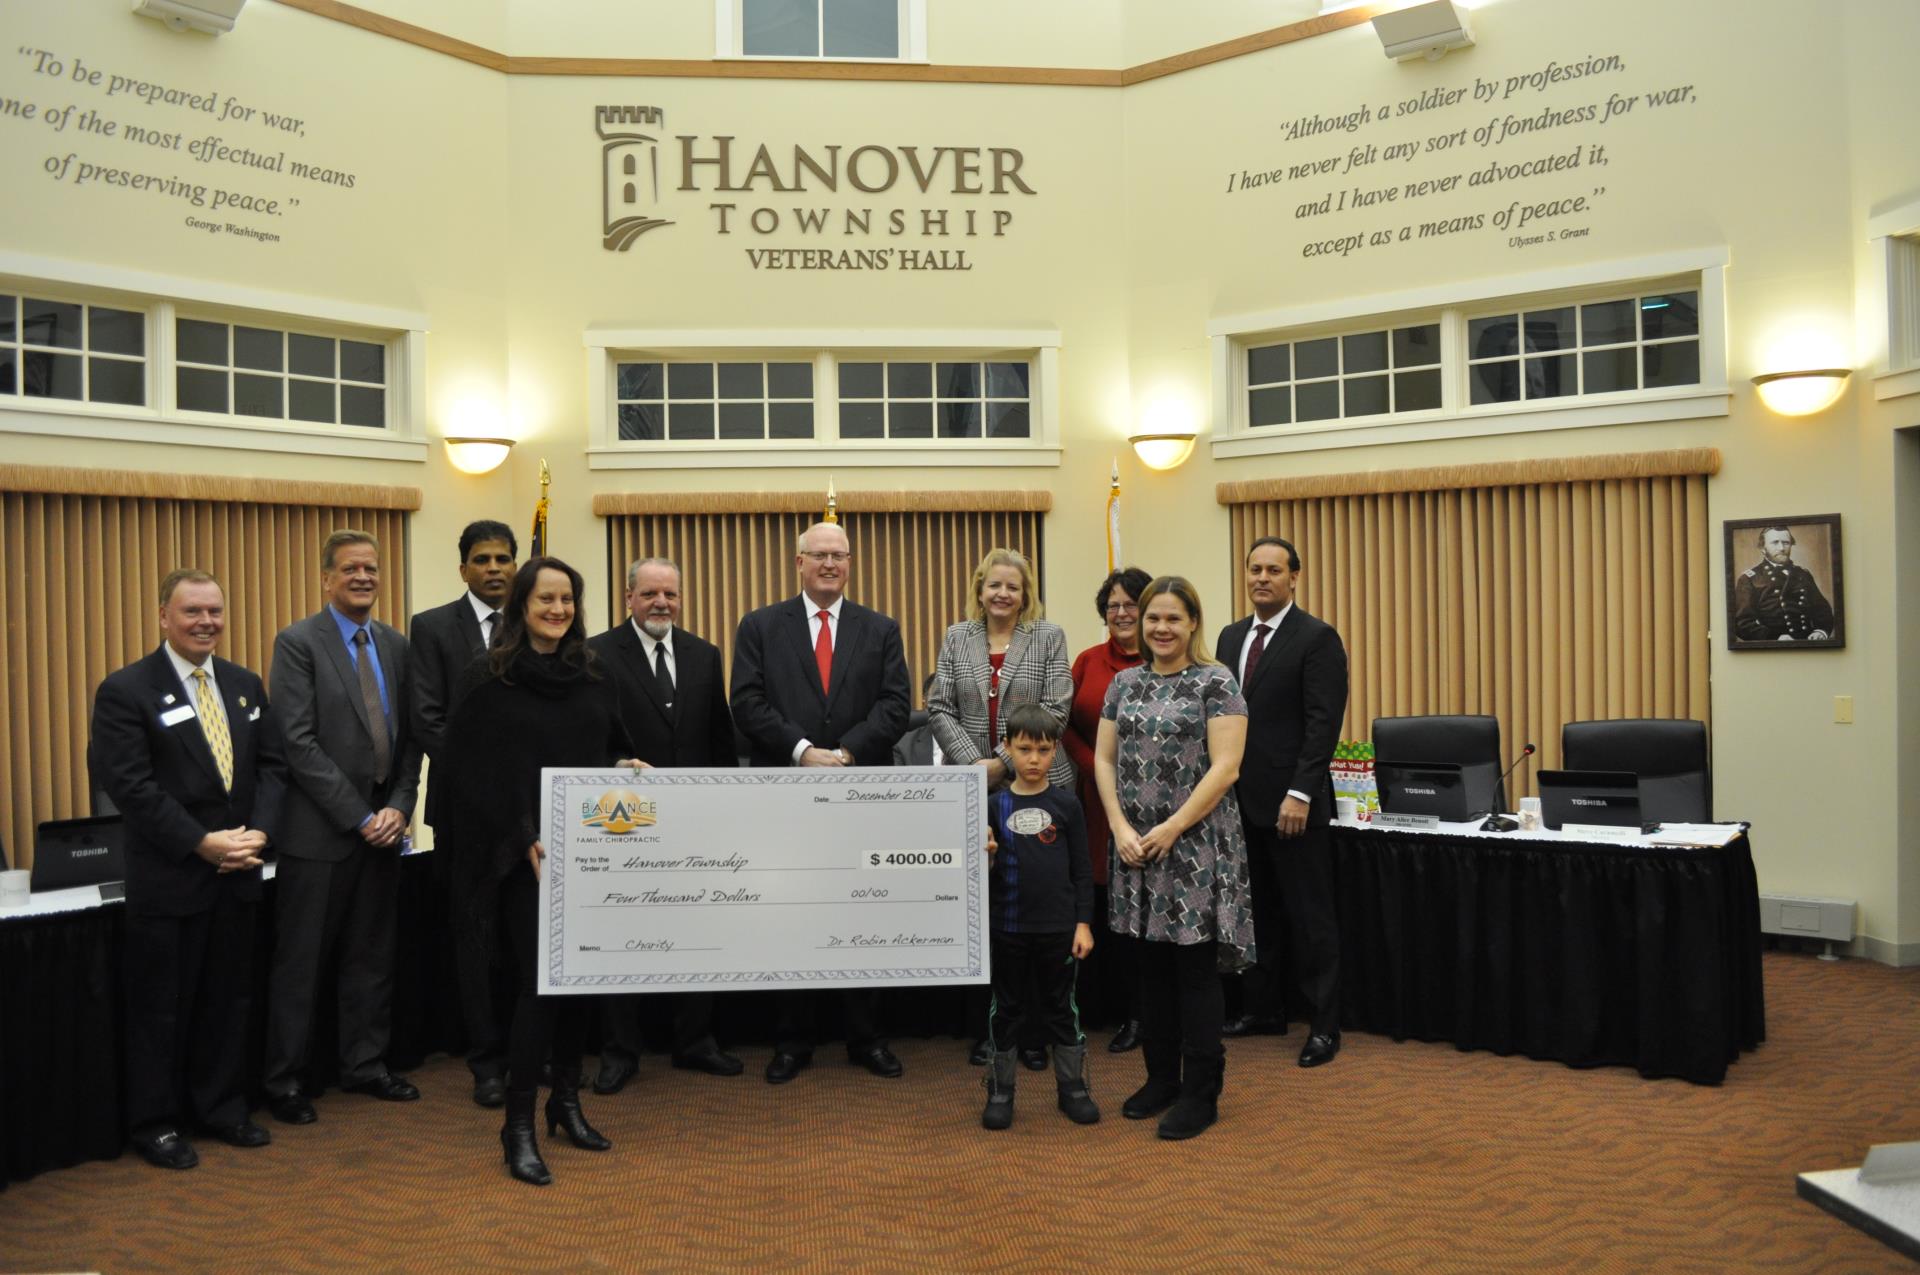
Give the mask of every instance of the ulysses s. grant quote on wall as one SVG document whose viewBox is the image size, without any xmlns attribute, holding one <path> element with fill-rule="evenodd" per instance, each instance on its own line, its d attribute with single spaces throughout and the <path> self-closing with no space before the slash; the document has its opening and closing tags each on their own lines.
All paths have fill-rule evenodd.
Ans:
<svg viewBox="0 0 1920 1275">
<path fill-rule="evenodd" d="M 1456 236 L 1499 234 L 1513 250 L 1587 237 L 1607 195 L 1606 170 L 1632 141 L 1630 123 L 1669 118 L 1698 104 L 1693 84 L 1636 85 L 1624 56 L 1604 53 L 1566 62 L 1555 60 L 1505 76 L 1473 76 L 1470 84 L 1429 86 L 1417 95 L 1381 101 L 1353 101 L 1303 113 L 1279 123 L 1273 152 L 1225 174 L 1224 191 L 1232 199 L 1266 198 L 1282 202 L 1298 227 L 1300 257 L 1345 257 Z"/>
</svg>

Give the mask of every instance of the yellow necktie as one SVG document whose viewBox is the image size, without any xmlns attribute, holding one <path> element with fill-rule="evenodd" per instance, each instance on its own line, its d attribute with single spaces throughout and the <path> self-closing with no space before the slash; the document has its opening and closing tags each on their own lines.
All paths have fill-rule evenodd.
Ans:
<svg viewBox="0 0 1920 1275">
<path fill-rule="evenodd" d="M 192 674 L 196 684 L 195 695 L 203 732 L 214 757 L 225 788 L 230 792 L 232 788 L 234 767 L 232 743 L 223 707 L 214 694 L 208 674 L 204 668 L 196 668 Z"/>
</svg>

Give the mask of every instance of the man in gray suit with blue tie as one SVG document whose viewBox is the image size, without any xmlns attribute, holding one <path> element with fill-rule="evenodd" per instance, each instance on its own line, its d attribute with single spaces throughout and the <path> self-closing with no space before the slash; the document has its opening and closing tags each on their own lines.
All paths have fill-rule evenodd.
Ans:
<svg viewBox="0 0 1920 1275">
<path fill-rule="evenodd" d="M 340 1078 L 344 1089 L 390 1101 L 415 1100 L 418 1089 L 387 1069 L 400 855 L 415 801 L 421 755 L 409 726 L 409 644 L 398 631 L 371 618 L 379 590 L 380 545 L 368 532 L 342 529 L 321 546 L 325 608 L 278 633 L 270 676 L 277 712 L 283 725 L 289 781 L 278 844 L 277 941 L 271 977 L 265 1084 L 274 1118 L 289 1124 L 308 1124 L 318 1117 L 302 1085 L 325 963 L 337 971 Z"/>
</svg>

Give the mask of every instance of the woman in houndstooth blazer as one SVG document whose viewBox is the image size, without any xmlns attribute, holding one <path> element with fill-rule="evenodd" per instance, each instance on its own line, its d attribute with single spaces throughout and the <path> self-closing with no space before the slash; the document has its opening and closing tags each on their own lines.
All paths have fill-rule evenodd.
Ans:
<svg viewBox="0 0 1920 1275">
<path fill-rule="evenodd" d="M 1015 704 L 1038 703 L 1065 725 L 1074 691 L 1063 629 L 1042 619 L 1029 560 L 1016 551 L 999 547 L 988 551 L 973 574 L 971 618 L 951 626 L 945 634 L 927 704 L 936 740 L 949 764 L 986 764 L 990 787 L 999 787 L 1011 778 L 1011 759 L 1000 737 L 1000 725 Z M 1065 748 L 1058 750 L 1049 777 L 1052 784 L 1073 788 L 1075 772 Z"/>
</svg>

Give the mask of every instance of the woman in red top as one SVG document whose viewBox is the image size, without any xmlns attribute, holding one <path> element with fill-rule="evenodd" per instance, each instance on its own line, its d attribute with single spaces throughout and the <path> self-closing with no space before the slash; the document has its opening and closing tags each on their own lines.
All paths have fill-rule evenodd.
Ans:
<svg viewBox="0 0 1920 1275">
<path fill-rule="evenodd" d="M 1110 833 L 1103 804 L 1093 783 L 1093 752 L 1108 686 L 1117 672 L 1141 663 L 1139 598 L 1152 579 L 1149 574 L 1135 566 L 1110 572 L 1096 591 L 1096 606 L 1107 627 L 1107 641 L 1081 652 L 1070 667 L 1074 691 L 1063 741 L 1077 777 L 1079 799 L 1086 818 L 1088 847 L 1096 890 L 1095 915 L 1096 945 L 1085 972 L 1091 987 L 1086 997 L 1090 1004 L 1123 1004 L 1124 1023 L 1108 1045 L 1110 1052 L 1125 1052 L 1139 1047 L 1139 983 L 1132 938 L 1106 931 L 1106 897 L 1110 857 Z"/>
</svg>

